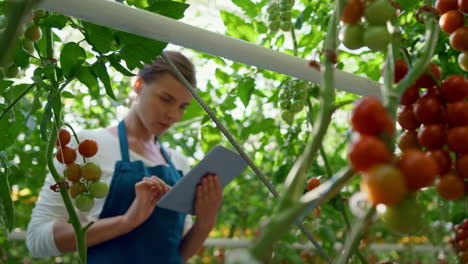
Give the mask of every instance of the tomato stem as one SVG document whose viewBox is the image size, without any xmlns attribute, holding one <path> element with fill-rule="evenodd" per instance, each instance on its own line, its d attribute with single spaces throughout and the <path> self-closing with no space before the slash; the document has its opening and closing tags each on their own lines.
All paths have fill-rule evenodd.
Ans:
<svg viewBox="0 0 468 264">
<path fill-rule="evenodd" d="M 25 95 L 31 91 L 36 87 L 35 83 L 33 83 L 20 94 L 11 104 L 6 107 L 0 116 L 0 120 L 2 120 L 7 113 L 22 99 Z"/>
</svg>

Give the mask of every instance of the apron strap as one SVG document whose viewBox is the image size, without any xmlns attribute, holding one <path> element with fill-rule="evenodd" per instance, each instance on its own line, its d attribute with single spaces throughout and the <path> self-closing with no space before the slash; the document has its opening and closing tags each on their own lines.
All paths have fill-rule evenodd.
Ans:
<svg viewBox="0 0 468 264">
<path fill-rule="evenodd" d="M 118 130 L 120 147 L 122 159 L 124 161 L 130 161 L 129 154 L 128 142 L 127 137 L 125 125 L 124 120 L 121 120 L 118 125 Z"/>
</svg>

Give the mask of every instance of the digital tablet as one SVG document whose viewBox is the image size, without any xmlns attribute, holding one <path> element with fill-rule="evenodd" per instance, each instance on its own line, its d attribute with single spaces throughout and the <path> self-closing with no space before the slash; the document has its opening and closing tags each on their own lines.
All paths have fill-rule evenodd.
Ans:
<svg viewBox="0 0 468 264">
<path fill-rule="evenodd" d="M 218 175 L 222 187 L 224 188 L 233 178 L 241 173 L 247 166 L 247 164 L 241 156 L 237 153 L 219 145 L 217 145 L 211 149 L 201 161 L 197 164 L 158 201 L 157 206 L 163 208 L 168 209 L 187 214 L 194 214 L 194 200 L 196 192 L 196 188 L 202 177 L 209 173 L 213 173 Z"/>
</svg>

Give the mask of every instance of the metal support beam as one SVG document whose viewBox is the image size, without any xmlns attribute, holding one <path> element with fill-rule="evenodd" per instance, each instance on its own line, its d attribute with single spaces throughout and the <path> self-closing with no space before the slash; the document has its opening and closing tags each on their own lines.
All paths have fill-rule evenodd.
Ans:
<svg viewBox="0 0 468 264">
<path fill-rule="evenodd" d="M 322 76 L 320 72 L 308 66 L 308 61 L 297 57 L 279 52 L 245 41 L 192 26 L 170 18 L 139 9 L 133 8 L 115 1 L 105 0 L 43 0 L 39 7 L 55 12 L 74 17 L 97 24 L 157 40 L 171 43 L 189 48 L 215 56 L 221 57 L 246 64 L 320 84 Z M 339 70 L 335 70 L 335 88 L 360 95 L 373 95 L 381 98 L 380 90 L 381 84 L 372 80 Z"/>
</svg>

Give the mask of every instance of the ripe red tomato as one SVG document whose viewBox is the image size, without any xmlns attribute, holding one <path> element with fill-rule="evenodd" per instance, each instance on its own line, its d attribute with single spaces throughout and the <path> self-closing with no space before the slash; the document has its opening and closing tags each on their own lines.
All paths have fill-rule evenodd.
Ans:
<svg viewBox="0 0 468 264">
<path fill-rule="evenodd" d="M 437 149 L 439 150 L 431 150 L 426 152 L 426 155 L 433 158 L 436 162 L 438 166 L 439 176 L 448 172 L 452 166 L 452 161 L 449 153 L 446 151 L 442 149 Z"/>
<path fill-rule="evenodd" d="M 409 190 L 414 191 L 432 185 L 437 174 L 439 169 L 436 162 L 432 157 L 426 156 L 424 152 L 417 150 L 411 149 L 404 153 L 401 157 L 399 162 L 399 166 L 406 181 Z"/>
<path fill-rule="evenodd" d="M 456 102 L 447 104 L 446 112 L 447 120 L 448 124 L 451 126 L 461 126 L 468 125 L 468 102 L 466 101 L 460 101 Z"/>
<path fill-rule="evenodd" d="M 417 133 L 416 131 L 406 131 L 402 133 L 398 139 L 398 146 L 402 152 L 405 152 L 411 149 L 421 150 L 421 147 L 418 140 Z"/>
<path fill-rule="evenodd" d="M 394 122 L 387 113 L 386 110 L 382 104 L 377 98 L 370 96 L 365 96 L 358 101 L 352 111 L 351 115 L 351 119 L 352 129 L 358 132 L 370 135 L 378 135 L 385 131 L 393 134 L 394 130 Z"/>
<path fill-rule="evenodd" d="M 456 168 L 459 175 L 465 179 L 468 179 L 468 155 L 464 155 L 460 157 L 459 157 L 456 162 Z"/>
<path fill-rule="evenodd" d="M 418 139 L 420 144 L 427 149 L 431 150 L 436 149 L 440 149 L 445 144 L 446 140 L 446 133 L 445 126 L 441 124 L 424 124 L 418 133 Z"/>
<path fill-rule="evenodd" d="M 388 163 L 392 160 L 392 154 L 384 143 L 375 136 L 365 135 L 362 134 L 354 136 L 351 142 L 348 155 L 352 168 L 356 171 L 366 171 L 377 164 Z"/>
<path fill-rule="evenodd" d="M 83 157 L 87 157 L 88 158 L 93 156 L 97 153 L 98 149 L 98 146 L 96 141 L 91 139 L 86 139 L 81 142 L 80 143 L 78 148 L 79 152 Z"/>
<path fill-rule="evenodd" d="M 56 159 L 61 163 L 65 164 L 69 164 L 75 161 L 76 159 L 76 150 L 68 146 L 63 146 L 65 147 L 61 147 L 56 153 Z"/>
<path fill-rule="evenodd" d="M 407 189 L 404 177 L 402 175 L 399 169 L 389 164 L 381 164 L 373 167 L 365 173 L 363 175 L 361 181 L 361 190 L 367 194 L 367 198 L 375 205 L 381 204 L 390 205 L 396 205 L 404 198 L 407 193 Z"/>
<path fill-rule="evenodd" d="M 313 177 L 308 180 L 307 181 L 307 190 L 310 191 L 314 189 L 320 185 L 320 180 L 317 178 Z"/>
<path fill-rule="evenodd" d="M 463 101 L 464 99 L 468 97 L 468 79 L 465 77 L 461 75 L 451 75 L 444 79 L 444 80 L 441 85 L 441 95 L 443 99 L 447 102 Z"/>
<path fill-rule="evenodd" d="M 443 106 L 441 102 L 437 97 L 431 96 L 423 96 L 417 101 L 413 107 L 413 109 L 416 119 L 420 122 L 424 124 L 429 123 L 438 123 L 442 121 L 443 117 Z"/>
<path fill-rule="evenodd" d="M 468 126 L 461 126 L 452 128 L 448 131 L 447 138 L 447 144 L 450 149 L 455 152 L 459 154 L 468 154 Z"/>
<path fill-rule="evenodd" d="M 397 59 L 395 62 L 394 81 L 396 83 L 400 82 L 406 75 L 409 69 L 408 65 L 405 61 L 401 59 Z"/>
<path fill-rule="evenodd" d="M 456 200 L 462 197 L 463 197 L 465 191 L 464 186 L 464 182 L 462 178 L 456 174 L 452 172 L 449 172 L 441 177 L 437 178 L 435 182 L 437 193 L 443 198 L 447 200 Z"/>
<path fill-rule="evenodd" d="M 460 10 L 461 11 L 465 13 L 468 13 L 468 0 L 458 0 L 458 6 Z"/>
<path fill-rule="evenodd" d="M 431 88 L 436 86 L 436 82 L 434 81 L 433 77 L 438 81 L 442 80 L 441 79 L 441 72 L 439 67 L 435 63 L 431 63 L 429 67 L 429 72 L 426 72 L 422 74 L 416 82 L 415 85 L 420 88 Z"/>
<path fill-rule="evenodd" d="M 63 128 L 62 127 L 59 131 L 58 137 L 55 144 L 57 146 L 63 146 L 67 145 L 70 141 L 71 139 L 71 135 L 69 131 Z"/>
<path fill-rule="evenodd" d="M 402 95 L 402 96 L 400 99 L 400 104 L 403 105 L 409 106 L 416 102 L 420 97 L 419 89 L 420 88 L 415 85 L 411 85 L 413 86 L 408 87 Z"/>
<path fill-rule="evenodd" d="M 441 15 L 445 13 L 450 10 L 456 10 L 458 9 L 458 5 L 457 0 L 437 0 L 435 4 L 435 7 L 439 14 Z"/>
<path fill-rule="evenodd" d="M 345 6 L 342 14 L 341 21 L 342 21 L 347 24 L 357 24 L 361 19 L 364 13 L 364 3 L 360 0 L 348 0 Z"/>
<path fill-rule="evenodd" d="M 454 32 L 457 29 L 464 26 L 465 20 L 464 16 L 460 11 L 456 10 L 450 10 L 442 15 L 439 20 L 439 24 L 441 28 L 445 33 L 450 34 Z"/>
<path fill-rule="evenodd" d="M 466 27 L 461 27 L 455 30 L 450 36 L 450 44 L 455 50 L 463 52 L 464 51 L 468 51 L 468 27 L 464 26 Z"/>
<path fill-rule="evenodd" d="M 416 130 L 422 124 L 418 121 L 417 121 L 413 111 L 412 107 L 408 106 L 404 106 L 400 108 L 399 109 L 397 115 L 397 120 L 400 125 L 403 129 L 410 130 Z"/>
</svg>

